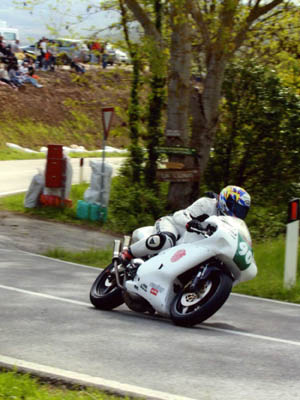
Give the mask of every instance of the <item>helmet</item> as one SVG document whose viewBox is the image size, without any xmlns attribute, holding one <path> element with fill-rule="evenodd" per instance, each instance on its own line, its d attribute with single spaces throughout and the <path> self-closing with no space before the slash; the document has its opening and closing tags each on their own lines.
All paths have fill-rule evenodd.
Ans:
<svg viewBox="0 0 300 400">
<path fill-rule="evenodd" d="M 251 202 L 250 196 L 245 189 L 235 186 L 227 186 L 220 192 L 217 205 L 217 208 L 220 215 L 225 215 L 237 217 L 241 219 L 245 219 L 249 210 Z"/>
</svg>

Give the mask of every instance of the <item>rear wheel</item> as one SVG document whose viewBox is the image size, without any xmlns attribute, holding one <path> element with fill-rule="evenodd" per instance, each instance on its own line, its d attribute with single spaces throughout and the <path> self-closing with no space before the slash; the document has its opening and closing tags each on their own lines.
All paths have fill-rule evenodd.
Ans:
<svg viewBox="0 0 300 400">
<path fill-rule="evenodd" d="M 124 302 L 122 291 L 117 285 L 115 275 L 113 271 L 115 265 L 110 264 L 99 274 L 92 286 L 90 292 L 90 301 L 96 308 L 104 310 L 110 310 L 119 306 Z"/>
<path fill-rule="evenodd" d="M 176 296 L 171 305 L 170 312 L 171 318 L 176 325 L 187 326 L 192 326 L 207 319 L 215 313 L 226 301 L 232 289 L 232 279 L 227 275 L 221 271 L 218 271 L 211 274 L 203 283 L 200 288 L 194 291 L 190 289 L 191 283 L 190 281 Z"/>
</svg>

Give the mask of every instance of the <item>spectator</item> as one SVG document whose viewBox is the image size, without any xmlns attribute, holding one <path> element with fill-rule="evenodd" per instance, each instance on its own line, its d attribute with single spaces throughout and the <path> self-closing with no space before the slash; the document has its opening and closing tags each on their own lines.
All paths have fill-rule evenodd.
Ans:
<svg viewBox="0 0 300 400">
<path fill-rule="evenodd" d="M 50 68 L 50 71 L 54 71 L 55 69 L 57 53 L 57 46 L 53 40 L 52 41 L 48 41 L 49 46 L 48 47 L 48 53 L 50 54 L 49 59 L 48 67 Z"/>
<path fill-rule="evenodd" d="M 37 69 L 41 69 L 42 67 L 42 59 L 43 59 L 41 47 L 41 43 L 42 39 L 36 43 L 35 49 L 36 61 L 36 67 Z"/>
<path fill-rule="evenodd" d="M 21 84 L 24 83 L 30 83 L 37 88 L 41 88 L 44 86 L 40 84 L 39 84 L 37 80 L 33 77 L 34 73 L 34 68 L 27 63 L 23 63 L 21 67 L 19 69 L 18 77 Z"/>
<path fill-rule="evenodd" d="M 76 72 L 81 74 L 85 73 L 85 67 L 81 64 L 75 61 L 71 61 L 71 68 L 74 68 Z"/>
<path fill-rule="evenodd" d="M 16 85 L 15 85 L 10 81 L 8 73 L 6 67 L 3 66 L 5 65 L 1 65 L 0 68 L 0 81 L 1 85 L 5 85 L 10 87 L 11 88 L 16 90 L 18 89 Z"/>
<path fill-rule="evenodd" d="M 74 50 L 72 54 L 71 63 L 71 68 L 74 68 L 76 72 L 81 74 L 85 73 L 85 67 L 81 64 L 79 62 L 81 53 L 80 50 L 77 45 L 75 47 L 74 45 Z"/>
<path fill-rule="evenodd" d="M 92 62 L 94 62 L 99 63 L 101 59 L 101 52 L 102 48 L 100 42 L 96 41 L 91 43 L 90 49 L 92 53 Z"/>
<path fill-rule="evenodd" d="M 15 40 L 15 42 L 11 47 L 11 52 L 14 54 L 19 53 L 23 52 L 22 51 L 19 46 L 20 44 L 19 40 Z"/>
<path fill-rule="evenodd" d="M 104 70 L 107 66 L 108 60 L 108 54 L 104 51 L 102 55 L 102 66 Z"/>
<path fill-rule="evenodd" d="M 9 78 L 10 81 L 18 88 L 22 86 L 22 83 L 19 78 L 17 74 L 18 70 L 18 64 L 13 62 L 10 62 L 7 66 L 7 70 Z"/>
<path fill-rule="evenodd" d="M 37 68 L 39 68 L 45 70 L 45 56 L 47 52 L 48 46 L 48 39 L 44 37 L 38 41 L 37 46 L 38 53 L 37 60 Z"/>
<path fill-rule="evenodd" d="M 6 48 L 5 44 L 3 40 L 3 36 L 0 36 L 0 56 L 3 55 L 1 56 L 6 56 L 7 51 Z"/>
</svg>

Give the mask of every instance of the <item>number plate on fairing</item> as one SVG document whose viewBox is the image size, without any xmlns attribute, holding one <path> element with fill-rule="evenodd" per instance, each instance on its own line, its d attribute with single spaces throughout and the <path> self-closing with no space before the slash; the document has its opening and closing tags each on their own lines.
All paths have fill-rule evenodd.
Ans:
<svg viewBox="0 0 300 400">
<path fill-rule="evenodd" d="M 251 247 L 243 238 L 239 233 L 238 236 L 238 243 L 237 250 L 233 259 L 236 264 L 241 271 L 246 270 L 251 264 L 253 260 L 253 252 Z"/>
</svg>

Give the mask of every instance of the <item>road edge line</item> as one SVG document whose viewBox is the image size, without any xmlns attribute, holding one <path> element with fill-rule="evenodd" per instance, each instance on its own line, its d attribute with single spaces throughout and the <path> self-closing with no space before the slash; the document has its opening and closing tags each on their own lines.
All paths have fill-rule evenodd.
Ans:
<svg viewBox="0 0 300 400">
<path fill-rule="evenodd" d="M 176 395 L 128 384 L 126 384 L 115 381 L 80 373 L 78 373 L 53 367 L 35 363 L 0 355 L 0 366 L 5 369 L 12 370 L 17 370 L 19 372 L 27 373 L 46 379 L 64 382 L 69 384 L 93 387 L 103 391 L 109 392 L 113 395 L 138 397 L 143 396 L 148 400 L 196 400 L 191 398 Z"/>
</svg>

